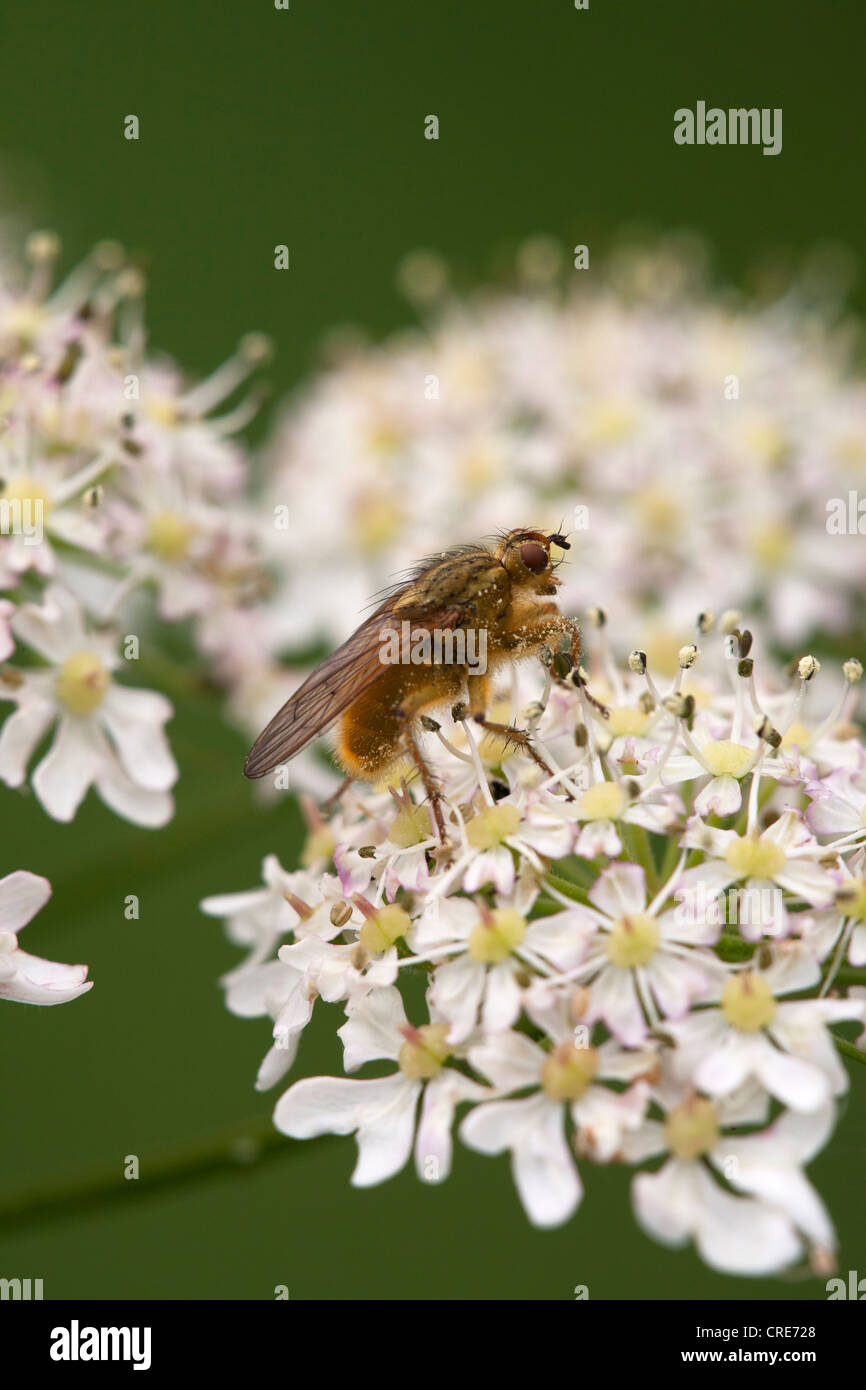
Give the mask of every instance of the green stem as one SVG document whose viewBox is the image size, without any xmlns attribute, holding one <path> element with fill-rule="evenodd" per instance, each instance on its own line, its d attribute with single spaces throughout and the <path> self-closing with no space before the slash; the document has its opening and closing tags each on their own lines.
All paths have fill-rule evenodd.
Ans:
<svg viewBox="0 0 866 1390">
<path fill-rule="evenodd" d="M 586 905 L 589 901 L 586 891 L 575 883 L 552 872 L 548 871 L 544 876 L 545 880 L 562 894 L 581 904 Z"/>
<path fill-rule="evenodd" d="M 660 885 L 658 871 L 646 827 L 620 823 L 619 828 L 630 859 L 639 863 L 645 870 L 648 898 L 653 898 Z"/>
<path fill-rule="evenodd" d="M 277 1131 L 269 1118 L 244 1123 L 233 1129 L 186 1146 L 167 1149 L 141 1158 L 138 1179 L 126 1179 L 118 1162 L 62 1183 L 52 1182 L 14 1192 L 0 1203 L 0 1230 L 7 1231 L 64 1216 L 76 1216 L 116 1204 L 133 1201 L 144 1192 L 150 1193 L 177 1188 L 202 1178 L 256 1168 L 296 1149 L 299 1141 L 292 1141 Z M 334 1136 L 323 1136 L 317 1143 L 330 1140 Z"/>
<path fill-rule="evenodd" d="M 832 1033 L 834 1042 L 839 1052 L 843 1055 L 862 1064 L 866 1065 L 866 1052 L 858 1048 L 853 1044 L 842 1038 Z"/>
</svg>

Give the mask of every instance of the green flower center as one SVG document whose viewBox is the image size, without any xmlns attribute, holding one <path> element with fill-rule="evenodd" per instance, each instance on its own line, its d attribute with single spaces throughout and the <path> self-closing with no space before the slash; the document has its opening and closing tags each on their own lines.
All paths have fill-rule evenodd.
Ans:
<svg viewBox="0 0 866 1390">
<path fill-rule="evenodd" d="M 724 987 L 721 998 L 723 1016 L 730 1024 L 741 1032 L 754 1033 L 771 1024 L 776 1014 L 777 1004 L 770 987 L 764 978 L 752 972 L 743 972 L 730 979 Z"/>
<path fill-rule="evenodd" d="M 504 804 L 483 809 L 468 823 L 466 831 L 469 845 L 476 850 L 485 851 L 501 845 L 517 828 L 520 822 L 520 813 L 517 807 L 511 804 Z"/>
<path fill-rule="evenodd" d="M 385 905 L 364 921 L 359 934 L 360 945 L 371 954 L 380 954 L 388 949 L 407 932 L 411 924 L 411 920 L 405 910 L 396 905 Z"/>
<path fill-rule="evenodd" d="M 782 847 L 772 841 L 753 835 L 733 839 L 728 845 L 725 854 L 726 861 L 739 878 L 773 879 L 786 865 L 786 856 Z"/>
<path fill-rule="evenodd" d="M 100 659 L 91 653 L 82 650 L 69 657 L 60 667 L 56 682 L 56 695 L 72 715 L 86 716 L 94 712 L 102 703 L 106 695 L 110 679 L 109 672 Z"/>
<path fill-rule="evenodd" d="M 645 965 L 655 953 L 660 939 L 660 931 L 656 920 L 645 911 L 626 915 L 615 922 L 606 939 L 605 945 L 608 957 L 613 964 L 625 969 Z"/>
<path fill-rule="evenodd" d="M 412 1080 L 429 1080 L 436 1076 L 452 1050 L 446 1042 L 449 1025 L 445 1023 L 432 1023 L 407 1031 L 406 1041 L 402 1044 L 398 1057 L 399 1068 L 403 1075 Z"/>
<path fill-rule="evenodd" d="M 713 776 L 729 775 L 738 779 L 744 776 L 754 756 L 754 750 L 729 740 L 719 740 L 706 742 L 701 749 L 704 765 Z"/>
<path fill-rule="evenodd" d="M 578 804 L 578 814 L 581 820 L 588 821 L 615 820 L 619 818 L 626 807 L 627 801 L 626 795 L 620 784 L 613 782 L 600 782 L 589 788 L 583 793 Z"/>
<path fill-rule="evenodd" d="M 563 1102 L 577 1101 L 583 1095 L 596 1076 L 599 1064 L 597 1050 L 592 1047 L 580 1048 L 570 1041 L 565 1041 L 557 1046 L 543 1063 L 540 1072 L 540 1080 L 543 1091 L 552 1101 Z"/>
<path fill-rule="evenodd" d="M 469 938 L 468 947 L 469 953 L 475 961 L 487 964 L 499 963 L 510 955 L 513 949 L 521 943 L 525 935 L 527 924 L 525 918 L 513 909 L 495 909 L 491 913 L 488 921 L 480 920 L 473 928 Z"/>
<path fill-rule="evenodd" d="M 709 1099 L 694 1097 L 683 1102 L 668 1114 L 664 1127 L 664 1138 L 669 1152 L 678 1158 L 692 1160 L 713 1150 L 719 1139 L 719 1116 L 716 1107 Z"/>
</svg>

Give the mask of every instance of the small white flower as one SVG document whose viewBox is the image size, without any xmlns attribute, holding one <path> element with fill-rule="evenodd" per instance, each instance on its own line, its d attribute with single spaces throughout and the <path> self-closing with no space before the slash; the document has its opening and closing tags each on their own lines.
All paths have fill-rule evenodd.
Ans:
<svg viewBox="0 0 866 1390">
<path fill-rule="evenodd" d="M 15 684 L 0 685 L 0 698 L 14 700 L 18 709 L 7 717 L 0 731 L 0 777 L 8 786 L 19 787 L 25 780 L 31 756 L 46 734 L 56 725 L 54 742 L 33 773 L 32 785 L 43 807 L 55 820 L 71 821 L 92 784 L 112 811 L 137 824 L 149 827 L 163 826 L 174 814 L 170 790 L 179 774 L 162 727 L 172 715 L 172 707 L 162 694 L 115 684 L 110 673 L 120 665 L 112 638 L 86 630 L 80 606 L 68 591 L 52 585 L 41 606 L 25 604 L 12 619 L 16 636 L 49 663 L 51 669 L 35 668 L 16 672 Z"/>
<path fill-rule="evenodd" d="M 383 1181 L 403 1169 L 414 1146 L 417 1175 L 430 1183 L 444 1180 L 450 1170 L 452 1145 L 451 1132 L 456 1106 L 462 1101 L 482 1098 L 485 1089 L 446 1064 L 451 1051 L 445 1040 L 447 1024 L 432 1022 L 415 1029 L 408 1024 L 399 991 L 387 987 L 361 1001 L 339 1032 L 344 1041 L 346 1070 L 354 1070 L 368 1061 L 385 1058 L 399 1063 L 395 1074 L 371 1080 L 324 1077 L 307 1078 L 294 1084 L 278 1102 L 273 1118 L 278 1129 L 294 1138 L 309 1138 L 323 1133 L 356 1134 L 359 1156 L 351 1181 L 356 1186 L 369 1186 Z M 417 1105 L 423 1094 L 421 1114 L 415 1136 Z"/>
<path fill-rule="evenodd" d="M 589 1023 L 601 1019 L 626 1046 L 638 1045 L 646 1035 L 649 1022 L 658 1022 L 658 1009 L 667 1018 L 681 1018 L 695 1001 L 710 997 L 713 986 L 725 972 L 722 963 L 707 949 L 719 938 L 719 925 L 698 920 L 679 910 L 659 911 L 668 894 L 662 892 L 648 906 L 645 873 L 640 866 L 616 861 L 601 874 L 589 892 L 590 907 L 575 906 L 572 915 L 577 924 L 594 933 L 579 967 L 571 973 L 574 978 L 587 982 L 589 998 L 585 1016 Z"/>
<path fill-rule="evenodd" d="M 748 1080 L 754 1079 L 781 1102 L 797 1111 L 814 1111 L 847 1089 L 848 1077 L 826 1028 L 831 1021 L 863 1017 L 863 1006 L 856 1000 L 809 999 L 779 1003 L 776 996 L 809 989 L 821 978 L 814 958 L 808 950 L 789 944 L 766 969 L 737 971 L 722 988 L 720 1007 L 695 1010 L 688 1018 L 666 1024 L 677 1045 L 673 1064 L 677 1074 L 715 1098 L 730 1095 Z"/>
<path fill-rule="evenodd" d="M 609 1161 L 619 1149 L 625 1133 L 641 1125 L 648 1098 L 648 1084 L 637 1080 L 655 1061 L 651 1051 L 626 1052 L 610 1040 L 597 1047 L 577 1045 L 563 1012 L 546 1016 L 545 1023 L 554 1046 L 549 1052 L 522 1033 L 491 1034 L 485 1041 L 469 1048 L 469 1059 L 479 1072 L 489 1078 L 501 1094 L 534 1086 L 534 1094 L 516 1099 L 491 1099 L 473 1109 L 460 1124 L 460 1136 L 469 1147 L 486 1154 L 511 1152 L 512 1172 L 519 1197 L 532 1223 L 541 1227 L 558 1226 L 572 1215 L 582 1199 L 583 1190 L 566 1132 L 566 1120 L 569 1116 L 584 1150 L 600 1161 Z M 625 1092 L 617 1093 L 599 1084 L 605 1079 L 634 1082 Z"/>
<path fill-rule="evenodd" d="M 735 1132 L 742 1125 L 766 1124 L 767 1098 L 758 1088 L 747 1086 L 722 1102 L 664 1089 L 658 1095 L 667 1114 L 664 1124 L 648 1119 L 637 1133 L 623 1136 L 624 1155 L 636 1162 L 663 1152 L 670 1156 L 658 1171 L 637 1173 L 631 1185 L 636 1219 L 651 1236 L 670 1246 L 684 1246 L 692 1238 L 702 1258 L 712 1267 L 726 1273 L 765 1275 L 790 1265 L 802 1255 L 804 1238 L 817 1254 L 831 1251 L 836 1241 L 827 1211 L 801 1169 L 825 1143 L 832 1129 L 834 1114 L 832 1104 L 804 1116 L 789 1111 L 761 1132 L 742 1136 Z M 721 1186 L 716 1177 L 720 1175 L 744 1196 L 734 1196 Z"/>
</svg>

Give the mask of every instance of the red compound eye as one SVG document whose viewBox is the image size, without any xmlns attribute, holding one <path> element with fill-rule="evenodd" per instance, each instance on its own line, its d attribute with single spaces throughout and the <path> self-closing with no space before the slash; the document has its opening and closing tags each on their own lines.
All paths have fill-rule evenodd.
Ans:
<svg viewBox="0 0 866 1390">
<path fill-rule="evenodd" d="M 528 542 L 522 545 L 520 549 L 521 560 L 532 573 L 539 574 L 545 569 L 548 563 L 548 554 L 544 547 L 537 543 Z"/>
</svg>

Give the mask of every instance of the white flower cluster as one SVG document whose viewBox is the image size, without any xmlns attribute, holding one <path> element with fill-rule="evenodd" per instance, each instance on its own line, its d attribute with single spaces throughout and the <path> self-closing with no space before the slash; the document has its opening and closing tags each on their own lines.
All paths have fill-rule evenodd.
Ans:
<svg viewBox="0 0 866 1390">
<path fill-rule="evenodd" d="M 852 337 L 845 326 L 827 329 L 804 291 L 763 306 L 710 294 L 682 272 L 683 260 L 661 247 L 586 273 L 570 272 L 570 291 L 561 294 L 554 285 L 456 300 L 443 287 L 422 328 L 372 348 L 346 342 L 342 357 L 293 400 L 272 445 L 269 472 L 271 501 L 289 506 L 292 532 L 305 543 L 282 568 L 270 612 L 270 641 L 288 650 L 323 637 L 342 642 L 370 594 L 427 553 L 519 524 L 570 533 L 572 551 L 561 597 L 564 612 L 576 612 L 597 596 L 626 640 L 642 640 L 657 670 L 671 674 L 698 605 L 742 608 L 784 644 L 800 643 L 817 630 L 849 631 L 866 587 L 866 494 L 856 492 L 866 474 L 866 393 L 849 369 Z M 420 289 L 436 288 L 436 267 L 417 259 L 409 279 Z"/>
<path fill-rule="evenodd" d="M 409 764 L 386 788 L 350 788 L 329 823 L 308 804 L 309 836 L 298 872 L 266 858 L 263 888 L 205 899 L 203 911 L 222 919 L 246 957 L 224 980 L 228 1008 L 242 1017 L 270 1017 L 273 1039 L 256 1080 L 262 1090 L 284 1079 L 315 1009 L 335 1004 L 346 1074 L 376 1063 L 371 1076 L 312 1076 L 292 1083 L 275 1105 L 274 1123 L 287 1135 L 354 1134 L 359 1148 L 353 1184 L 378 1184 L 413 1160 L 422 1181 L 441 1182 L 451 1169 L 453 1133 L 480 1154 L 509 1153 L 517 1192 L 531 1222 L 548 1228 L 568 1220 L 581 1202 L 583 1163 L 621 1163 L 635 1167 L 631 1190 L 636 1219 L 651 1236 L 676 1247 L 692 1241 L 706 1262 L 718 1270 L 760 1275 L 808 1257 L 815 1269 L 831 1268 L 836 1237 L 826 1207 L 803 1171 L 832 1133 L 848 1077 L 839 1051 L 856 1052 L 845 1026 L 863 1018 L 866 957 L 866 746 L 852 721 L 862 667 L 847 661 L 836 692 L 810 656 L 785 675 L 755 671 L 752 638 L 735 613 L 703 615 L 670 683 L 636 650 L 619 666 L 611 655 L 602 615 L 595 611 L 588 668 L 521 666 L 494 716 L 530 729 L 547 771 L 515 744 L 457 717 L 425 732 L 423 749 L 443 790 L 448 843 L 440 844 Z"/>
<path fill-rule="evenodd" d="M 103 243 L 58 286 L 52 285 L 59 243 L 50 233 L 37 233 L 26 244 L 31 273 L 25 282 L 0 281 L 0 662 L 0 699 L 6 702 L 0 736 L 0 780 L 12 789 L 30 783 L 44 810 L 56 820 L 71 822 L 91 786 L 115 813 L 141 826 L 162 827 L 173 815 L 172 789 L 178 774 L 164 730 L 173 708 L 163 694 L 135 688 L 136 664 L 156 642 L 153 622 L 193 618 L 198 652 L 217 677 L 230 681 L 244 609 L 260 595 L 263 570 L 246 501 L 248 462 L 230 436 L 247 421 L 257 402 L 251 398 L 215 419 L 210 413 L 266 355 L 268 344 L 254 334 L 206 381 L 187 389 L 173 365 L 146 357 L 142 310 L 143 278 L 114 243 Z M 42 1003 L 73 997 L 61 965 L 39 994 L 39 972 L 11 946 L 2 995 Z M 14 872 L 3 884 L 30 882 L 33 904 L 46 887 L 45 880 Z M 13 911 L 11 930 L 28 919 Z M 149 589 L 156 601 L 141 603 Z"/>
</svg>

